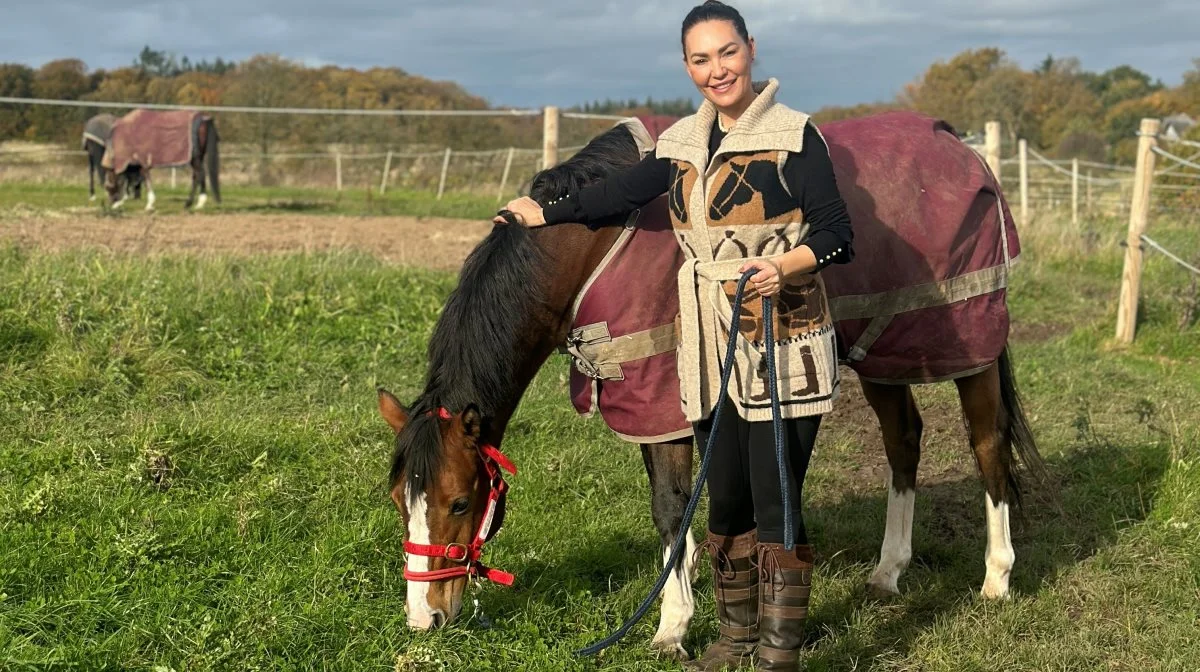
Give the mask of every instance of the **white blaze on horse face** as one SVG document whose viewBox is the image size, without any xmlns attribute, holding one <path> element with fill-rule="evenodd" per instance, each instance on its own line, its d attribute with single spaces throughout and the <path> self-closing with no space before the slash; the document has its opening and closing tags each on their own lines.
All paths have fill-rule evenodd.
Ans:
<svg viewBox="0 0 1200 672">
<path fill-rule="evenodd" d="M 1010 574 L 1015 561 L 1015 553 L 1011 543 L 1009 520 L 1009 505 L 1005 502 L 995 503 L 989 494 L 985 494 L 987 513 L 988 541 L 985 559 L 986 571 L 985 578 L 981 593 L 985 598 L 1002 598 L 1008 596 Z"/>
<path fill-rule="evenodd" d="M 198 198 L 195 208 L 197 210 L 203 209 L 205 205 L 207 198 L 206 193 L 201 193 Z"/>
<path fill-rule="evenodd" d="M 682 644 L 694 612 L 694 600 L 692 588 L 695 542 L 692 533 L 687 530 L 685 554 L 680 565 L 670 576 L 664 588 L 662 602 L 659 628 L 652 641 L 653 648 L 664 652 L 687 656 Z M 663 553 L 664 567 L 670 561 L 671 546 L 665 546 Z"/>
<path fill-rule="evenodd" d="M 870 586 L 888 593 L 898 593 L 898 579 L 911 560 L 912 550 L 912 528 L 915 503 L 915 490 L 899 491 L 894 488 L 889 470 L 889 492 L 886 528 L 879 562 L 868 582 Z"/>
<path fill-rule="evenodd" d="M 406 606 L 408 627 L 424 630 L 430 629 L 434 624 L 434 614 L 428 602 L 429 582 L 408 580 Z M 427 519 L 427 502 L 425 492 L 420 492 L 414 498 L 409 486 L 405 485 L 405 497 L 409 514 L 407 529 L 408 540 L 415 544 L 430 545 L 430 534 Z M 430 558 L 422 555 L 411 555 L 407 557 L 408 569 L 417 572 L 428 571 Z"/>
</svg>

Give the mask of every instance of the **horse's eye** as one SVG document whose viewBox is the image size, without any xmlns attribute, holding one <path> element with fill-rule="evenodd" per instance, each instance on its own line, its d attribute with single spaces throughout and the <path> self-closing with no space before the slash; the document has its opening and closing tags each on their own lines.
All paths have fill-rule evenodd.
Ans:
<svg viewBox="0 0 1200 672">
<path fill-rule="evenodd" d="M 466 498 L 462 498 L 453 502 L 451 509 L 451 514 L 456 516 L 463 515 L 469 511 L 469 500 Z"/>
</svg>

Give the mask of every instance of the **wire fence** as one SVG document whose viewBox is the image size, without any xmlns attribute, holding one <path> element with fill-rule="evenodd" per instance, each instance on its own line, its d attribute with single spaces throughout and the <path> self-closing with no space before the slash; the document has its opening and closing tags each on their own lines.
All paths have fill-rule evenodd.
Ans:
<svg viewBox="0 0 1200 672">
<path fill-rule="evenodd" d="M 438 195 L 453 193 L 494 196 L 498 199 L 519 193 L 525 181 L 542 168 L 543 149 L 509 148 L 493 150 L 456 150 L 452 148 L 418 152 L 347 147 L 345 151 L 259 153 L 247 148 L 234 146 L 221 153 L 221 174 L 222 186 L 292 187 L 343 190 L 355 189 L 428 191 Z M 39 184 L 70 184 L 86 188 L 88 181 L 87 155 L 85 151 L 51 147 L 24 147 L 0 145 L 0 182 Z M 190 170 L 181 167 L 156 169 L 154 178 L 159 184 L 190 185 Z M 565 160 L 584 146 L 578 145 L 558 149 L 559 160 Z"/>
<path fill-rule="evenodd" d="M 416 189 L 441 195 L 458 192 L 496 196 L 513 195 L 547 160 L 562 161 L 624 116 L 563 111 L 553 107 L 538 109 L 363 109 L 205 105 L 0 97 L 0 112 L 22 110 L 54 129 L 60 144 L 0 143 L 0 182 L 88 184 L 87 157 L 80 149 L 84 122 L 97 113 L 137 109 L 201 111 L 214 114 L 222 142 L 222 184 L 234 186 L 289 187 L 347 189 Z M 190 180 L 184 168 L 155 170 L 155 180 L 176 183 Z"/>
</svg>

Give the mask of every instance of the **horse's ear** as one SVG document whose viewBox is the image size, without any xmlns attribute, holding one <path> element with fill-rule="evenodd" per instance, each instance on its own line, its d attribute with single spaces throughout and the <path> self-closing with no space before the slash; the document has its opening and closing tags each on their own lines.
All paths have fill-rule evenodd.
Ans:
<svg viewBox="0 0 1200 672">
<path fill-rule="evenodd" d="M 384 419 L 393 429 L 398 435 L 408 421 L 409 413 L 395 396 L 382 387 L 378 387 L 378 401 L 380 413 Z"/>
<path fill-rule="evenodd" d="M 464 434 L 469 438 L 476 441 L 480 438 L 482 430 L 482 415 L 477 406 L 473 404 L 469 404 L 463 412 L 461 417 L 464 429 Z"/>
</svg>

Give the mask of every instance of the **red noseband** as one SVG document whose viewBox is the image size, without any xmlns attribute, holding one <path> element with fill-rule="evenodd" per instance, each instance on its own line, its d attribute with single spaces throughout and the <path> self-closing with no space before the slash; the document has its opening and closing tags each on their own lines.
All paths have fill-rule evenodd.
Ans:
<svg viewBox="0 0 1200 672">
<path fill-rule="evenodd" d="M 480 561 L 484 543 L 493 536 L 496 530 L 491 529 L 497 508 L 508 490 L 508 485 L 504 480 L 502 471 L 516 474 L 516 468 L 510 459 L 495 447 L 487 444 L 479 444 L 478 449 L 489 479 L 489 491 L 486 511 L 469 544 L 454 543 L 446 545 L 423 545 L 405 541 L 403 546 L 406 554 L 445 559 L 460 565 L 432 571 L 410 571 L 406 564 L 403 575 L 405 579 L 419 581 L 435 581 L 446 580 L 461 576 L 477 576 L 510 587 L 516 579 L 512 574 L 485 566 Z M 437 412 L 440 419 L 448 420 L 453 417 L 447 409 L 439 408 Z"/>
</svg>

